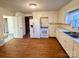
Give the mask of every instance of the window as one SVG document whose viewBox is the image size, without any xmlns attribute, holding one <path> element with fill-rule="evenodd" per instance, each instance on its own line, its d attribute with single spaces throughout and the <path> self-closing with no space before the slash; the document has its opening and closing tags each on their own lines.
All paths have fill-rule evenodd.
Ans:
<svg viewBox="0 0 79 59">
<path fill-rule="evenodd" d="M 75 10 L 68 13 L 66 17 L 66 24 L 70 24 L 73 28 L 74 26 L 74 29 L 78 29 L 79 27 L 79 9 L 77 10 Z"/>
</svg>

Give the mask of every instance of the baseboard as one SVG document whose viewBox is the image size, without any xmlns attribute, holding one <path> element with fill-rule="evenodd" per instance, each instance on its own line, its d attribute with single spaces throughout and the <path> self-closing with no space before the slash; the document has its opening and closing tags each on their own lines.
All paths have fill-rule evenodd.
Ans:
<svg viewBox="0 0 79 59">
<path fill-rule="evenodd" d="M 48 38 L 53 38 L 58 39 L 55 37 L 50 37 Z"/>
<path fill-rule="evenodd" d="M 55 37 L 41 37 L 39 38 L 30 38 L 33 39 L 42 39 L 53 38 L 58 39 Z"/>
</svg>

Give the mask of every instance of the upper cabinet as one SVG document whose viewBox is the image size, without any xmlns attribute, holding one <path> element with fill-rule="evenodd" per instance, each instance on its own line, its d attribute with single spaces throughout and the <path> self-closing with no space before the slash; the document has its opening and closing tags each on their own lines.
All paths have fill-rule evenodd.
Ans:
<svg viewBox="0 0 79 59">
<path fill-rule="evenodd" d="M 33 19 L 41 20 L 39 19 L 42 17 L 48 17 L 48 23 L 57 23 L 57 12 L 55 11 L 48 11 L 46 12 L 33 12 Z"/>
<path fill-rule="evenodd" d="M 48 27 L 48 17 L 40 17 L 40 27 Z"/>
<path fill-rule="evenodd" d="M 49 14 L 49 24 L 57 23 L 58 22 L 57 19 L 57 12 L 53 12 Z"/>
</svg>

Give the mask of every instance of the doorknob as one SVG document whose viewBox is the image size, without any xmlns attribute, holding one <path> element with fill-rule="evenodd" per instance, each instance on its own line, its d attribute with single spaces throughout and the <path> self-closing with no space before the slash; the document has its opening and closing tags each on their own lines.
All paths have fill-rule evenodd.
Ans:
<svg viewBox="0 0 79 59">
<path fill-rule="evenodd" d="M 30 26 L 33 28 L 33 25 Z"/>
</svg>

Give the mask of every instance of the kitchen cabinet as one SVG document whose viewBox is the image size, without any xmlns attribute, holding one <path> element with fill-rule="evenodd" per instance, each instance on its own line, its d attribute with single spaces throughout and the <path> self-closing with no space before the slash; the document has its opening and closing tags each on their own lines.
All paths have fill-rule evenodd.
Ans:
<svg viewBox="0 0 79 59">
<path fill-rule="evenodd" d="M 64 41 L 65 50 L 69 56 L 69 57 L 73 57 L 73 40 L 71 39 L 72 38 L 63 33 L 63 37 Z"/>
<path fill-rule="evenodd" d="M 73 50 L 74 54 L 73 52 L 73 58 L 79 58 L 79 43 L 74 42 L 74 52 Z"/>
<path fill-rule="evenodd" d="M 65 50 L 69 56 L 69 57 L 73 57 L 73 42 L 72 38 L 63 32 L 62 33 L 63 37 L 62 35 L 63 44 L 62 44 Z"/>
<path fill-rule="evenodd" d="M 48 29 L 49 33 L 49 37 L 56 37 L 56 25 L 52 24 L 49 24 L 49 28 Z M 51 31 L 51 29 L 52 29 L 52 30 Z"/>
<path fill-rule="evenodd" d="M 56 36 L 61 45 L 63 45 L 62 34 L 61 30 L 60 32 L 59 29 L 57 29 L 56 32 Z"/>
<path fill-rule="evenodd" d="M 56 32 L 57 34 L 57 38 L 60 43 L 66 52 L 69 56 L 69 57 L 73 57 L 73 41 L 71 37 L 70 37 L 61 30 L 59 29 L 58 28 Z"/>
</svg>

